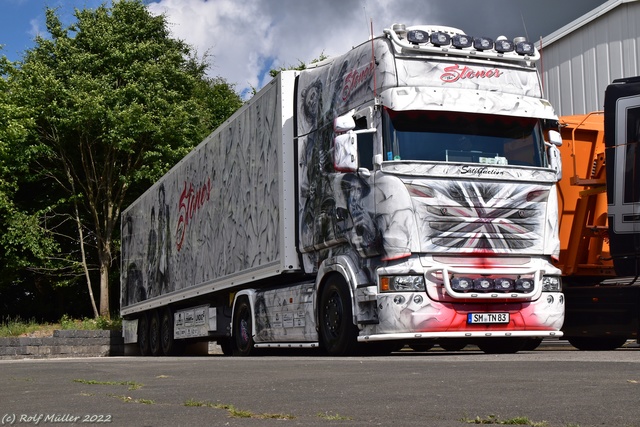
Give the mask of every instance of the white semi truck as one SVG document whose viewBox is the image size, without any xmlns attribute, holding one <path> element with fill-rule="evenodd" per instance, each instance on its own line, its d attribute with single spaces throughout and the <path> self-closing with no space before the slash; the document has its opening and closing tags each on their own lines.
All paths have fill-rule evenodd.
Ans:
<svg viewBox="0 0 640 427">
<path fill-rule="evenodd" d="M 395 25 L 345 54 L 297 71 L 283 71 L 122 213 L 121 311 L 125 344 L 137 343 L 142 355 L 172 354 L 187 340 L 217 341 L 226 354 L 249 355 L 262 347 L 316 347 L 333 356 L 365 352 L 388 352 L 401 347 L 428 348 L 436 343 L 451 348 L 473 342 L 486 352 L 515 352 L 548 337 L 560 337 L 565 310 L 559 271 L 551 262 L 559 254 L 557 184 L 560 174 L 558 121 L 553 109 L 543 98 L 535 63 L 540 57 L 533 44 L 523 39 L 472 37 L 453 27 Z"/>
</svg>

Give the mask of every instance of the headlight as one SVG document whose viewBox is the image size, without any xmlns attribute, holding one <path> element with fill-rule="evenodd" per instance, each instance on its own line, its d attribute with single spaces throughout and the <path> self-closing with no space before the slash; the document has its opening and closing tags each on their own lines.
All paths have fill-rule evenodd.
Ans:
<svg viewBox="0 0 640 427">
<path fill-rule="evenodd" d="M 562 289 L 561 280 L 561 276 L 543 276 L 542 281 L 542 290 L 545 292 L 560 292 Z"/>
<path fill-rule="evenodd" d="M 392 292 L 415 291 L 426 291 L 424 276 L 382 276 L 380 282 L 381 292 Z"/>
</svg>

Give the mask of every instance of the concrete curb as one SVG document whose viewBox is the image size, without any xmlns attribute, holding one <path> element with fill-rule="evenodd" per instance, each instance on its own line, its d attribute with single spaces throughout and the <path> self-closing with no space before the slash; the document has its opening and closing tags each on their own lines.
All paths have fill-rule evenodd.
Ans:
<svg viewBox="0 0 640 427">
<path fill-rule="evenodd" d="M 124 341 L 120 331 L 100 330 L 55 330 L 52 337 L 33 338 L 29 337 L 20 337 L 0 338 L 0 359 L 30 359 L 76 357 L 94 357 L 117 356 L 124 354 Z"/>
</svg>

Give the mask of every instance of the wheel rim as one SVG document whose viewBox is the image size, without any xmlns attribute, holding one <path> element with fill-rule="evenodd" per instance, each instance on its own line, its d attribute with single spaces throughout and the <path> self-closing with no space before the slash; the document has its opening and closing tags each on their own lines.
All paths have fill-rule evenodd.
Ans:
<svg viewBox="0 0 640 427">
<path fill-rule="evenodd" d="M 172 330 L 171 325 L 172 327 L 170 316 L 165 314 L 162 318 L 161 329 L 160 327 L 162 349 L 165 354 L 167 354 L 170 352 L 173 338 Z"/>
<path fill-rule="evenodd" d="M 160 323 L 156 316 L 152 316 L 150 323 L 149 334 L 149 340 L 150 348 L 153 354 L 158 354 L 158 350 L 160 350 L 160 342 L 161 338 Z"/>
<path fill-rule="evenodd" d="M 241 311 L 239 315 L 239 323 L 238 321 L 239 332 L 237 335 L 237 344 L 238 348 L 241 352 L 245 352 L 249 350 L 251 343 L 251 335 L 252 333 L 251 328 L 250 313 L 247 307 L 242 307 Z"/>
<path fill-rule="evenodd" d="M 328 299 L 324 308 L 324 322 L 325 330 L 329 339 L 332 341 L 340 337 L 340 330 L 343 320 L 343 310 L 342 301 L 339 295 L 334 291 Z"/>
<path fill-rule="evenodd" d="M 149 331 L 148 322 L 147 318 L 144 316 L 140 318 L 138 327 L 139 327 L 138 335 L 138 339 L 140 351 L 143 356 L 147 355 L 149 351 Z"/>
</svg>

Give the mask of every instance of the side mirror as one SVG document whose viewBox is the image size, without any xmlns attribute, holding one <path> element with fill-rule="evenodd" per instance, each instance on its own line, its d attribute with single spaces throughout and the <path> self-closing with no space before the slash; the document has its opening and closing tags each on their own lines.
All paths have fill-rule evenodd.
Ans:
<svg viewBox="0 0 640 427">
<path fill-rule="evenodd" d="M 556 175 L 558 180 L 562 179 L 562 162 L 560 154 L 560 151 L 556 145 L 550 145 L 547 151 L 548 159 L 550 168 L 556 170 Z"/>
<path fill-rule="evenodd" d="M 353 110 L 346 114 L 338 117 L 334 121 L 334 133 L 340 133 L 346 132 L 356 129 L 356 124 L 354 118 L 355 111 Z"/>
<path fill-rule="evenodd" d="M 335 170 L 342 172 L 356 172 L 358 167 L 357 136 L 352 130 L 344 134 L 336 136 L 334 140 L 334 149 L 333 153 L 334 165 Z"/>
<path fill-rule="evenodd" d="M 561 146 L 563 142 L 562 143 L 562 138 L 559 132 L 554 130 L 549 130 L 548 135 L 549 133 L 549 142 L 554 145 L 557 146 Z"/>
</svg>

